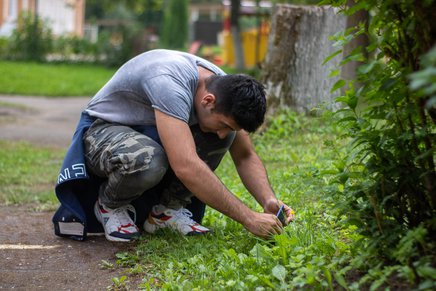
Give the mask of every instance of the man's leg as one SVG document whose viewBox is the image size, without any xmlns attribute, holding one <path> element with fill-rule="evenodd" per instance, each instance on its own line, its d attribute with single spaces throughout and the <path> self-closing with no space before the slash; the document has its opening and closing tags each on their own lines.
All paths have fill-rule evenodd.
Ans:
<svg viewBox="0 0 436 291">
<path fill-rule="evenodd" d="M 158 184 L 164 175 L 168 166 L 167 158 L 161 146 L 150 138 L 128 127 L 107 123 L 101 120 L 96 120 L 90 128 L 84 135 L 86 162 L 88 169 L 94 174 L 108 179 L 100 186 L 98 199 L 95 212 L 98 219 L 104 224 L 106 237 L 111 240 L 127 241 L 138 234 L 137 227 L 128 220 L 128 211 L 135 211 L 129 203 L 143 194 L 147 190 Z M 113 215 L 112 223 L 106 222 L 111 219 L 107 215 Z M 122 225 L 129 225 L 128 229 L 122 229 Z"/>
<path fill-rule="evenodd" d="M 205 204 L 193 196 L 192 194 L 175 175 L 170 168 L 161 182 L 164 186 L 162 193 L 161 206 L 165 206 L 154 210 L 149 217 L 144 226 L 145 230 L 149 232 L 153 232 L 157 229 L 166 225 L 162 224 L 154 224 L 150 217 L 157 216 L 166 209 L 177 210 L 184 211 L 185 208 L 192 211 L 192 216 L 188 216 L 200 224 L 205 211 Z M 207 164 L 212 171 L 216 169 L 227 151 L 230 147 L 235 137 L 235 133 L 231 133 L 224 139 L 220 139 L 216 134 L 210 133 L 205 133 L 201 131 L 198 125 L 190 127 L 193 135 L 199 157 Z M 182 233 L 189 231 L 192 226 L 185 229 Z"/>
</svg>

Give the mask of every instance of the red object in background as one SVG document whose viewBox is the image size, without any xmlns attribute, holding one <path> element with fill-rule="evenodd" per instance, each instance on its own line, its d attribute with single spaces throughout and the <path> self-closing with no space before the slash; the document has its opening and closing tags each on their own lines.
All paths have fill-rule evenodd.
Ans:
<svg viewBox="0 0 436 291">
<path fill-rule="evenodd" d="M 200 41 L 195 41 L 193 42 L 192 42 L 189 48 L 188 52 L 191 54 L 192 54 L 196 55 L 198 52 L 202 44 L 202 42 Z"/>
</svg>

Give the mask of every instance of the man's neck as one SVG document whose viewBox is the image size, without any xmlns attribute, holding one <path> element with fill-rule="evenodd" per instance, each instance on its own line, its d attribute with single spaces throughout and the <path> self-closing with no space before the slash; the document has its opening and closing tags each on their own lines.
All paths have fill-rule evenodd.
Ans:
<svg viewBox="0 0 436 291">
<path fill-rule="evenodd" d="M 215 74 L 202 66 L 197 66 L 198 68 L 199 76 L 199 80 L 196 92 L 196 97 L 198 96 L 202 96 L 205 92 L 206 91 L 205 84 L 205 80 L 210 76 Z"/>
<path fill-rule="evenodd" d="M 204 85 L 204 81 L 210 76 L 215 74 L 211 71 L 201 66 L 197 66 L 199 74 L 199 83 L 203 83 Z"/>
</svg>

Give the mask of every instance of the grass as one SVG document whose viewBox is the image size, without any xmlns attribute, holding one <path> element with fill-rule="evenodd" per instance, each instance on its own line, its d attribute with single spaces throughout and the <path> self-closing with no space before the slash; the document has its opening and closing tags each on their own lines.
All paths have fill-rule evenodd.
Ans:
<svg viewBox="0 0 436 291">
<path fill-rule="evenodd" d="M 345 282 L 340 266 L 342 260 L 352 253 L 350 242 L 356 239 L 352 229 L 341 225 L 342 218 L 338 217 L 330 204 L 329 200 L 324 200 L 330 181 L 321 173 L 332 171 L 331 159 L 339 154 L 336 128 L 324 120 L 299 116 L 294 113 L 287 112 L 271 121 L 267 131 L 260 135 L 254 135 L 253 139 L 258 152 L 264 161 L 277 196 L 295 209 L 297 213 L 297 220 L 286 228 L 283 234 L 276 236 L 268 241 L 261 240 L 248 233 L 242 226 L 221 214 L 209 208 L 203 222 L 207 226 L 213 229 L 213 233 L 203 237 L 184 237 L 169 231 L 162 231 L 156 235 L 143 235 L 138 244 L 130 251 L 118 254 L 115 265 L 126 269 L 126 281 L 139 282 L 137 287 L 141 289 L 188 290 L 250 290 L 334 289 Z M 260 211 L 253 198 L 249 195 L 241 184 L 230 158 L 226 156 L 216 173 L 227 186 L 249 206 Z"/>
<path fill-rule="evenodd" d="M 0 141 L 0 203 L 8 205 L 13 204 L 36 203 L 38 208 L 54 208 L 58 203 L 53 190 L 65 150 L 36 147 L 30 144 L 22 142 L 16 142 Z"/>
<path fill-rule="evenodd" d="M 99 66 L 80 64 L 46 64 L 23 62 L 0 61 L 0 94 L 24 95 L 43 96 L 93 96 L 110 78 L 114 74 L 115 70 Z"/>
<path fill-rule="evenodd" d="M 0 60 L 0 74 L 3 78 L 0 78 L 0 94 L 24 95 L 56 97 L 63 96 L 93 96 L 112 76 L 117 70 L 89 64 L 59 64 L 37 63 Z M 224 70 L 229 73 L 240 73 L 235 69 L 226 66 Z M 255 70 L 244 72 L 248 74 L 256 74 Z"/>
</svg>

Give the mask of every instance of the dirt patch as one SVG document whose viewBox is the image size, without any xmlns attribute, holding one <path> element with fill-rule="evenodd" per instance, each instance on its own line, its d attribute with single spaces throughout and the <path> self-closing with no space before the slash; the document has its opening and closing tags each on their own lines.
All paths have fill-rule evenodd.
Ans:
<svg viewBox="0 0 436 291">
<path fill-rule="evenodd" d="M 51 290 L 103 290 L 112 283 L 111 278 L 121 276 L 122 270 L 102 268 L 102 260 L 115 262 L 115 253 L 129 249 L 130 245 L 112 243 L 106 240 L 104 236 L 90 237 L 85 243 L 57 237 L 53 233 L 53 227 L 51 221 L 52 212 L 34 212 L 23 206 L 0 206 L 0 220 L 2 224 L 0 231 L 0 258 L 1 262 L 0 269 L 0 289 L 32 290 L 36 289 Z"/>
<path fill-rule="evenodd" d="M 116 253 L 128 250 L 134 244 L 127 244 L 113 243 L 106 240 L 104 236 L 90 237 L 84 242 L 79 242 L 54 236 L 52 220 L 53 211 L 34 212 L 32 205 L 8 206 L 0 205 L 0 289 L 29 290 L 105 290 L 107 286 L 112 285 L 112 278 L 122 276 L 125 270 L 102 268 L 102 259 L 114 263 Z M 8 96 L 0 96 L 0 140 L 24 140 L 38 145 L 67 148 L 72 137 L 81 112 L 90 98 L 55 98 Z"/>
</svg>

